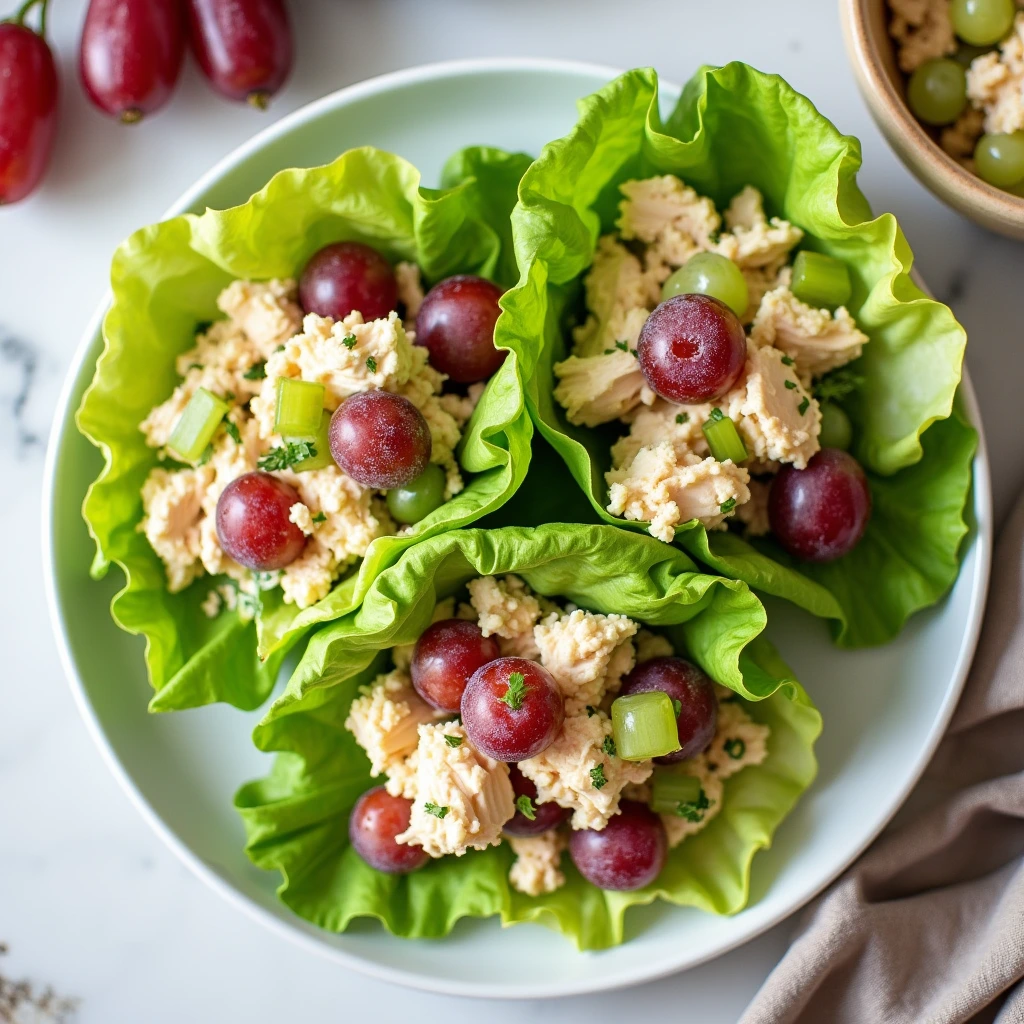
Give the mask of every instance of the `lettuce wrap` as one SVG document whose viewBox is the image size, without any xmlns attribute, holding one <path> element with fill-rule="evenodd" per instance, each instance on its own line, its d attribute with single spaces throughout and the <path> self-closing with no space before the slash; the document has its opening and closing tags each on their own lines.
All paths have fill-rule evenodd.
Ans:
<svg viewBox="0 0 1024 1024">
<path fill-rule="evenodd" d="M 360 607 L 316 631 L 285 693 L 275 701 L 253 735 L 259 749 L 278 753 L 269 776 L 242 787 L 234 800 L 246 827 L 248 855 L 258 867 L 281 872 L 280 899 L 297 914 L 325 929 L 342 932 L 357 918 L 376 918 L 394 935 L 422 938 L 446 936 L 460 918 L 499 915 L 504 924 L 534 920 L 566 933 L 583 949 L 598 949 L 623 942 L 625 909 L 660 899 L 721 914 L 737 912 L 748 900 L 750 863 L 812 780 L 817 767 L 812 748 L 822 723 L 807 695 L 762 634 L 766 621 L 765 609 L 745 584 L 701 573 L 686 553 L 652 538 L 604 525 L 547 524 L 535 528 L 469 529 L 423 540 L 375 578 Z M 511 572 L 519 575 L 539 594 L 564 597 L 589 610 L 622 613 L 656 628 L 720 682 L 748 700 L 747 713 L 771 727 L 767 760 L 728 779 L 721 812 L 706 828 L 674 849 L 656 884 L 634 892 L 605 892 L 584 881 L 564 855 L 567 884 L 552 894 L 531 898 L 510 888 L 507 878 L 513 855 L 507 844 L 432 861 L 410 876 L 383 875 L 366 865 L 348 844 L 348 815 L 360 794 L 382 780 L 371 778 L 367 757 L 343 725 L 357 689 L 389 666 L 389 648 L 414 641 L 429 623 L 437 599 L 459 593 L 470 578 Z"/>
<path fill-rule="evenodd" d="M 393 262 L 402 259 L 419 264 L 427 284 L 459 272 L 480 274 L 508 286 L 516 277 L 509 218 L 528 157 L 480 147 L 458 153 L 447 165 L 443 190 L 422 188 L 419 171 L 400 157 L 368 147 L 349 151 L 327 166 L 282 171 L 245 204 L 231 209 L 179 216 L 137 231 L 115 252 L 111 274 L 113 301 L 103 325 L 104 349 L 77 415 L 78 428 L 101 450 L 106 465 L 85 498 L 83 513 L 97 547 L 91 573 L 100 579 L 114 563 L 125 573 L 125 586 L 112 601 L 112 616 L 124 630 L 144 636 L 153 710 L 174 710 L 222 701 L 247 710 L 259 706 L 270 692 L 286 651 L 312 626 L 345 614 L 357 606 L 375 576 L 414 542 L 468 524 L 502 504 L 522 482 L 528 466 L 532 426 L 524 407 L 522 376 L 517 354 L 511 354 L 491 380 L 464 432 L 459 459 L 471 476 L 465 489 L 403 535 L 374 540 L 361 563 L 320 602 L 300 612 L 282 601 L 279 591 L 266 591 L 255 620 L 245 621 L 232 612 L 210 619 L 200 608 L 216 577 L 172 595 L 167 590 L 163 565 L 137 527 L 142 517 L 141 486 L 159 459 L 138 428 L 142 420 L 176 385 L 175 357 L 192 346 L 196 325 L 219 317 L 215 297 L 232 280 L 297 276 L 312 253 L 333 240 L 358 240 L 374 246 Z"/>
<path fill-rule="evenodd" d="M 854 453 L 868 472 L 875 507 L 866 535 L 853 552 L 831 564 L 796 563 L 768 538 L 749 542 L 736 532 L 707 531 L 696 519 L 677 527 L 675 542 L 714 571 L 830 619 L 837 643 L 845 647 L 881 644 L 895 637 L 911 614 L 938 601 L 956 578 L 977 437 L 956 401 L 966 337 L 950 310 L 921 291 L 909 276 L 913 255 L 893 215 L 874 217 L 855 180 L 861 160 L 859 141 L 843 135 L 804 98 L 780 79 L 735 62 L 719 69 L 703 68 L 688 83 L 673 114 L 664 123 L 659 112 L 657 75 L 651 70 L 631 70 L 580 103 L 580 119 L 570 135 L 549 144 L 523 177 L 512 221 L 521 281 L 501 301 L 506 312 L 497 325 L 500 342 L 518 352 L 528 373 L 527 404 L 539 430 L 561 456 L 602 520 L 632 529 L 646 530 L 646 525 L 614 518 L 607 511 L 611 443 L 626 430 L 621 423 L 593 429 L 571 425 L 553 397 L 553 364 L 569 355 L 565 336 L 582 311 L 582 282 L 600 235 L 614 229 L 622 181 L 672 173 L 722 208 L 748 183 L 763 192 L 768 216 L 782 216 L 807 232 L 802 247 L 831 255 L 847 264 L 854 289 L 848 309 L 871 341 L 850 368 L 862 385 L 839 401 L 854 423 Z"/>
</svg>

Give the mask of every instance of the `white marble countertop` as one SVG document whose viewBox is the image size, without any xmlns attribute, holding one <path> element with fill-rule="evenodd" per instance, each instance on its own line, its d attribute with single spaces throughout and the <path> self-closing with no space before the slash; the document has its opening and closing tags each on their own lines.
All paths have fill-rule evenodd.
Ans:
<svg viewBox="0 0 1024 1024">
<path fill-rule="evenodd" d="M 203 171 L 273 118 L 344 85 L 393 69 L 443 59 L 505 55 L 573 58 L 621 66 L 654 65 L 666 78 L 683 81 L 699 63 L 740 59 L 785 76 L 842 129 L 862 139 L 866 166 L 859 179 L 875 209 L 897 212 L 931 289 L 952 305 L 971 335 L 968 361 L 983 410 L 993 464 L 997 522 L 1024 480 L 1024 433 L 1018 421 L 1024 364 L 1020 319 L 1024 248 L 975 228 L 929 195 L 892 156 L 868 117 L 848 70 L 834 4 L 824 0 L 728 1 L 490 0 L 292 0 L 298 43 L 297 70 L 267 115 L 227 104 L 210 93 L 190 66 L 170 108 L 135 129 L 107 121 L 85 103 L 76 80 L 73 55 L 86 0 L 54 0 L 50 19 L 64 77 L 60 135 L 49 179 L 34 199 L 0 212 L 0 524 L 7 566 L 0 592 L 0 637 L 7 652 L 0 715 L 0 941 L 10 948 L 0 961 L 0 976 L 25 978 L 81 1000 L 75 1021 L 86 1024 L 301 1020 L 309 1024 L 345 1018 L 475 1020 L 483 1009 L 490 1021 L 664 1019 L 674 1012 L 705 1024 L 735 1021 L 785 947 L 792 922 L 710 965 L 632 991 L 544 1004 L 474 1004 L 391 988 L 311 956 L 258 926 L 213 895 L 168 852 L 119 791 L 78 718 L 56 656 L 43 598 L 37 542 L 44 444 L 61 381 L 87 320 L 104 292 L 109 256 L 124 235 L 157 217 Z"/>
</svg>

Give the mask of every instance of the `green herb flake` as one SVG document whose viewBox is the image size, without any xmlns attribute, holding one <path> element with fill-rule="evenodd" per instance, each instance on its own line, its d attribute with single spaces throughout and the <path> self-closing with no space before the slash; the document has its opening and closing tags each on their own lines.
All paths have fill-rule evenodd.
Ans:
<svg viewBox="0 0 1024 1024">
<path fill-rule="evenodd" d="M 532 821 L 536 819 L 536 812 L 531 798 L 527 795 L 523 794 L 516 799 L 516 807 L 523 816 Z"/>
<path fill-rule="evenodd" d="M 315 514 L 311 517 L 313 522 L 319 524 L 324 522 L 327 520 L 327 516 L 324 512 L 320 511 Z"/>
<path fill-rule="evenodd" d="M 343 339 L 342 340 L 342 344 L 349 350 L 353 349 L 357 342 L 356 336 L 354 334 L 350 334 Z"/>
<path fill-rule="evenodd" d="M 615 342 L 615 348 L 621 351 L 625 352 L 629 352 L 628 342 L 621 340 Z"/>
<path fill-rule="evenodd" d="M 804 415 L 809 407 L 809 399 L 805 396 L 798 407 L 798 411 L 800 415 Z"/>
<path fill-rule="evenodd" d="M 365 364 L 370 373 L 375 373 L 377 370 L 377 363 L 374 357 L 370 356 L 366 358 Z"/>
<path fill-rule="evenodd" d="M 785 388 L 789 390 L 793 390 L 797 388 L 797 384 L 795 381 L 786 379 L 784 383 Z"/>
<path fill-rule="evenodd" d="M 593 787 L 598 790 L 602 789 L 606 785 L 608 781 L 605 776 L 603 763 L 591 769 L 589 773 Z"/>
<path fill-rule="evenodd" d="M 734 760 L 738 760 L 742 758 L 746 751 L 746 744 L 741 738 L 733 738 L 725 741 L 723 745 L 723 749 L 728 756 Z"/>
<path fill-rule="evenodd" d="M 616 746 L 614 740 L 611 736 L 606 736 L 602 745 L 602 750 L 610 756 L 616 756 L 617 752 Z"/>
<path fill-rule="evenodd" d="M 524 674 L 517 672 L 513 672 L 509 675 L 506 693 L 497 699 L 507 704 L 511 710 L 520 710 L 523 705 L 527 691 Z"/>
<path fill-rule="evenodd" d="M 440 819 L 445 818 L 449 811 L 449 806 L 439 806 L 429 801 L 425 803 L 424 808 L 426 812 Z"/>
<path fill-rule="evenodd" d="M 714 407 L 709 414 L 709 421 L 714 422 L 722 421 L 726 418 L 720 407 Z"/>
<path fill-rule="evenodd" d="M 675 420 L 676 424 L 681 425 L 686 424 L 689 420 L 689 414 L 684 412 L 676 415 Z"/>
<path fill-rule="evenodd" d="M 195 362 L 194 362 L 189 365 L 188 370 L 197 370 L 201 371 L 204 369 L 203 365 Z"/>
<path fill-rule="evenodd" d="M 680 714 L 682 709 L 682 705 L 680 699 L 673 699 L 672 702 L 673 708 L 677 718 Z"/>
<path fill-rule="evenodd" d="M 588 717 L 593 717 L 597 713 L 597 709 L 591 705 L 587 705 L 586 709 Z"/>
<path fill-rule="evenodd" d="M 229 403 L 234 401 L 236 397 L 235 393 L 231 391 L 226 391 L 223 397 L 225 402 Z"/>
<path fill-rule="evenodd" d="M 815 396 L 822 402 L 831 400 L 840 401 L 861 387 L 864 382 L 864 377 L 845 368 L 841 368 L 829 373 L 818 381 L 814 390 Z"/>
<path fill-rule="evenodd" d="M 208 445 L 201 455 L 196 465 L 201 467 L 207 464 L 212 456 L 213 450 L 212 445 Z"/>
<path fill-rule="evenodd" d="M 783 355 L 781 359 L 782 364 L 787 366 L 791 366 L 795 365 L 795 361 L 791 357 L 787 355 Z"/>
<path fill-rule="evenodd" d="M 706 810 L 710 808 L 711 804 L 702 787 L 697 798 L 692 801 L 681 801 L 676 808 L 676 814 L 691 823 L 700 823 L 704 818 Z"/>
<path fill-rule="evenodd" d="M 237 444 L 242 444 L 242 439 L 238 427 L 234 422 L 226 418 L 223 422 L 225 431 L 232 439 Z"/>
<path fill-rule="evenodd" d="M 735 497 L 731 497 L 720 504 L 720 512 L 723 514 L 727 514 L 731 512 L 735 509 L 737 502 Z"/>
<path fill-rule="evenodd" d="M 256 363 L 243 374 L 244 379 L 252 381 L 266 379 L 266 363 Z"/>
<path fill-rule="evenodd" d="M 445 734 L 445 742 L 449 747 L 454 748 L 460 747 L 463 741 L 461 737 L 451 734 Z"/>
<path fill-rule="evenodd" d="M 257 464 L 260 469 L 271 472 L 285 470 L 303 461 L 316 457 L 317 451 L 315 445 L 309 442 L 289 442 L 284 445 L 276 447 L 258 460 Z"/>
</svg>

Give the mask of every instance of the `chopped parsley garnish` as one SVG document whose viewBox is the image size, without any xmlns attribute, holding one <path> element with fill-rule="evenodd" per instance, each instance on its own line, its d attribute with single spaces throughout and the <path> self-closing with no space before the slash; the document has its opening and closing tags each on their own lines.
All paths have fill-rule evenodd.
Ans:
<svg viewBox="0 0 1024 1024">
<path fill-rule="evenodd" d="M 285 351 L 286 345 L 282 343 L 276 347 L 274 351 L 277 352 Z"/>
<path fill-rule="evenodd" d="M 723 745 L 723 749 L 730 758 L 737 760 L 744 756 L 746 749 L 746 743 L 739 738 L 727 739 Z"/>
<path fill-rule="evenodd" d="M 593 717 L 597 713 L 597 709 L 591 705 L 587 705 L 586 709 L 588 717 Z"/>
<path fill-rule="evenodd" d="M 462 742 L 462 737 L 450 734 L 445 734 L 445 742 L 449 747 L 454 748 L 461 746 Z"/>
<path fill-rule="evenodd" d="M 527 794 L 522 794 L 516 800 L 516 807 L 523 816 L 532 821 L 536 819 L 536 814 L 532 800 Z"/>
<path fill-rule="evenodd" d="M 251 380 L 258 380 L 265 379 L 266 373 L 265 363 L 257 363 L 248 369 L 243 375 L 244 379 Z"/>
<path fill-rule="evenodd" d="M 604 787 L 608 781 L 605 776 L 603 763 L 591 769 L 589 773 L 593 787 L 598 790 Z"/>
<path fill-rule="evenodd" d="M 797 388 L 797 384 L 795 381 L 786 379 L 784 383 L 785 388 L 789 390 L 793 390 Z"/>
<path fill-rule="evenodd" d="M 848 369 L 842 368 L 830 373 L 817 382 L 814 392 L 819 401 L 841 400 L 862 386 L 864 378 Z"/>
<path fill-rule="evenodd" d="M 733 511 L 736 506 L 737 502 L 735 497 L 731 497 L 720 504 L 720 512 L 723 514 L 727 514 Z"/>
<path fill-rule="evenodd" d="M 675 420 L 676 424 L 680 425 L 685 424 L 689 421 L 689 414 L 684 412 L 676 415 Z"/>
<path fill-rule="evenodd" d="M 235 441 L 236 444 L 242 444 L 242 439 L 238 427 L 233 421 L 227 419 L 223 420 L 225 432 Z"/>
<path fill-rule="evenodd" d="M 442 819 L 449 813 L 449 806 L 439 806 L 429 801 L 425 803 L 424 808 L 426 812 L 440 819 Z"/>
<path fill-rule="evenodd" d="M 795 361 L 787 355 L 783 355 L 781 361 L 784 364 L 782 365 L 791 366 L 795 365 Z"/>
<path fill-rule="evenodd" d="M 682 709 L 682 705 L 680 699 L 673 699 L 672 703 L 675 715 L 678 717 Z"/>
<path fill-rule="evenodd" d="M 208 445 L 201 455 L 196 465 L 199 466 L 203 466 L 207 464 L 212 456 L 213 450 L 212 445 Z"/>
<path fill-rule="evenodd" d="M 231 402 L 235 400 L 236 396 L 234 392 L 230 391 L 226 391 L 223 397 L 226 402 Z"/>
<path fill-rule="evenodd" d="M 497 699 L 507 704 L 511 710 L 520 710 L 523 705 L 527 691 L 524 674 L 517 672 L 513 672 L 509 675 L 506 693 Z"/>
<path fill-rule="evenodd" d="M 623 340 L 615 341 L 615 348 L 624 352 L 629 352 L 628 342 Z"/>
<path fill-rule="evenodd" d="M 610 756 L 615 756 L 617 752 L 616 746 L 614 740 L 611 736 L 606 736 L 602 745 L 602 750 Z"/>
<path fill-rule="evenodd" d="M 327 520 L 327 516 L 324 512 L 320 511 L 315 514 L 311 517 L 313 522 L 319 524 L 324 522 Z"/>
<path fill-rule="evenodd" d="M 709 420 L 712 422 L 716 422 L 724 420 L 725 416 L 721 409 L 715 406 L 711 411 L 709 415 Z"/>
<path fill-rule="evenodd" d="M 316 457 L 318 451 L 313 443 L 301 441 L 303 442 L 289 442 L 284 445 L 273 448 L 264 456 L 259 459 L 257 464 L 260 469 L 271 472 L 285 470 L 303 461 Z"/>
<path fill-rule="evenodd" d="M 203 365 L 199 363 L 194 362 L 189 365 L 189 370 L 203 370 Z"/>
<path fill-rule="evenodd" d="M 375 373 L 377 370 L 377 363 L 374 357 L 370 356 L 366 358 L 365 364 L 370 373 Z"/>
<path fill-rule="evenodd" d="M 354 334 L 350 334 L 343 339 L 342 338 L 342 343 L 347 349 L 351 350 L 357 344 L 357 340 Z"/>
<path fill-rule="evenodd" d="M 692 801 L 681 801 L 676 808 L 676 814 L 691 823 L 698 823 L 702 821 L 706 811 L 711 805 L 702 787 L 697 798 Z"/>
<path fill-rule="evenodd" d="M 809 407 L 809 399 L 805 396 L 798 407 L 798 411 L 800 415 L 804 415 Z"/>
</svg>

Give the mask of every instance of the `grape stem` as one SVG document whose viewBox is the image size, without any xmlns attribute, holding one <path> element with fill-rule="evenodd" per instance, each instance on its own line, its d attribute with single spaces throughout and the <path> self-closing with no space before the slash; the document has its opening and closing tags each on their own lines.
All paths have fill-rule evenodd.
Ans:
<svg viewBox="0 0 1024 1024">
<path fill-rule="evenodd" d="M 45 37 L 46 31 L 47 12 L 49 0 L 26 0 L 11 18 L 5 19 L 5 23 L 12 23 L 24 27 L 28 27 L 25 23 L 27 17 L 33 8 L 40 7 L 38 35 Z"/>
</svg>

